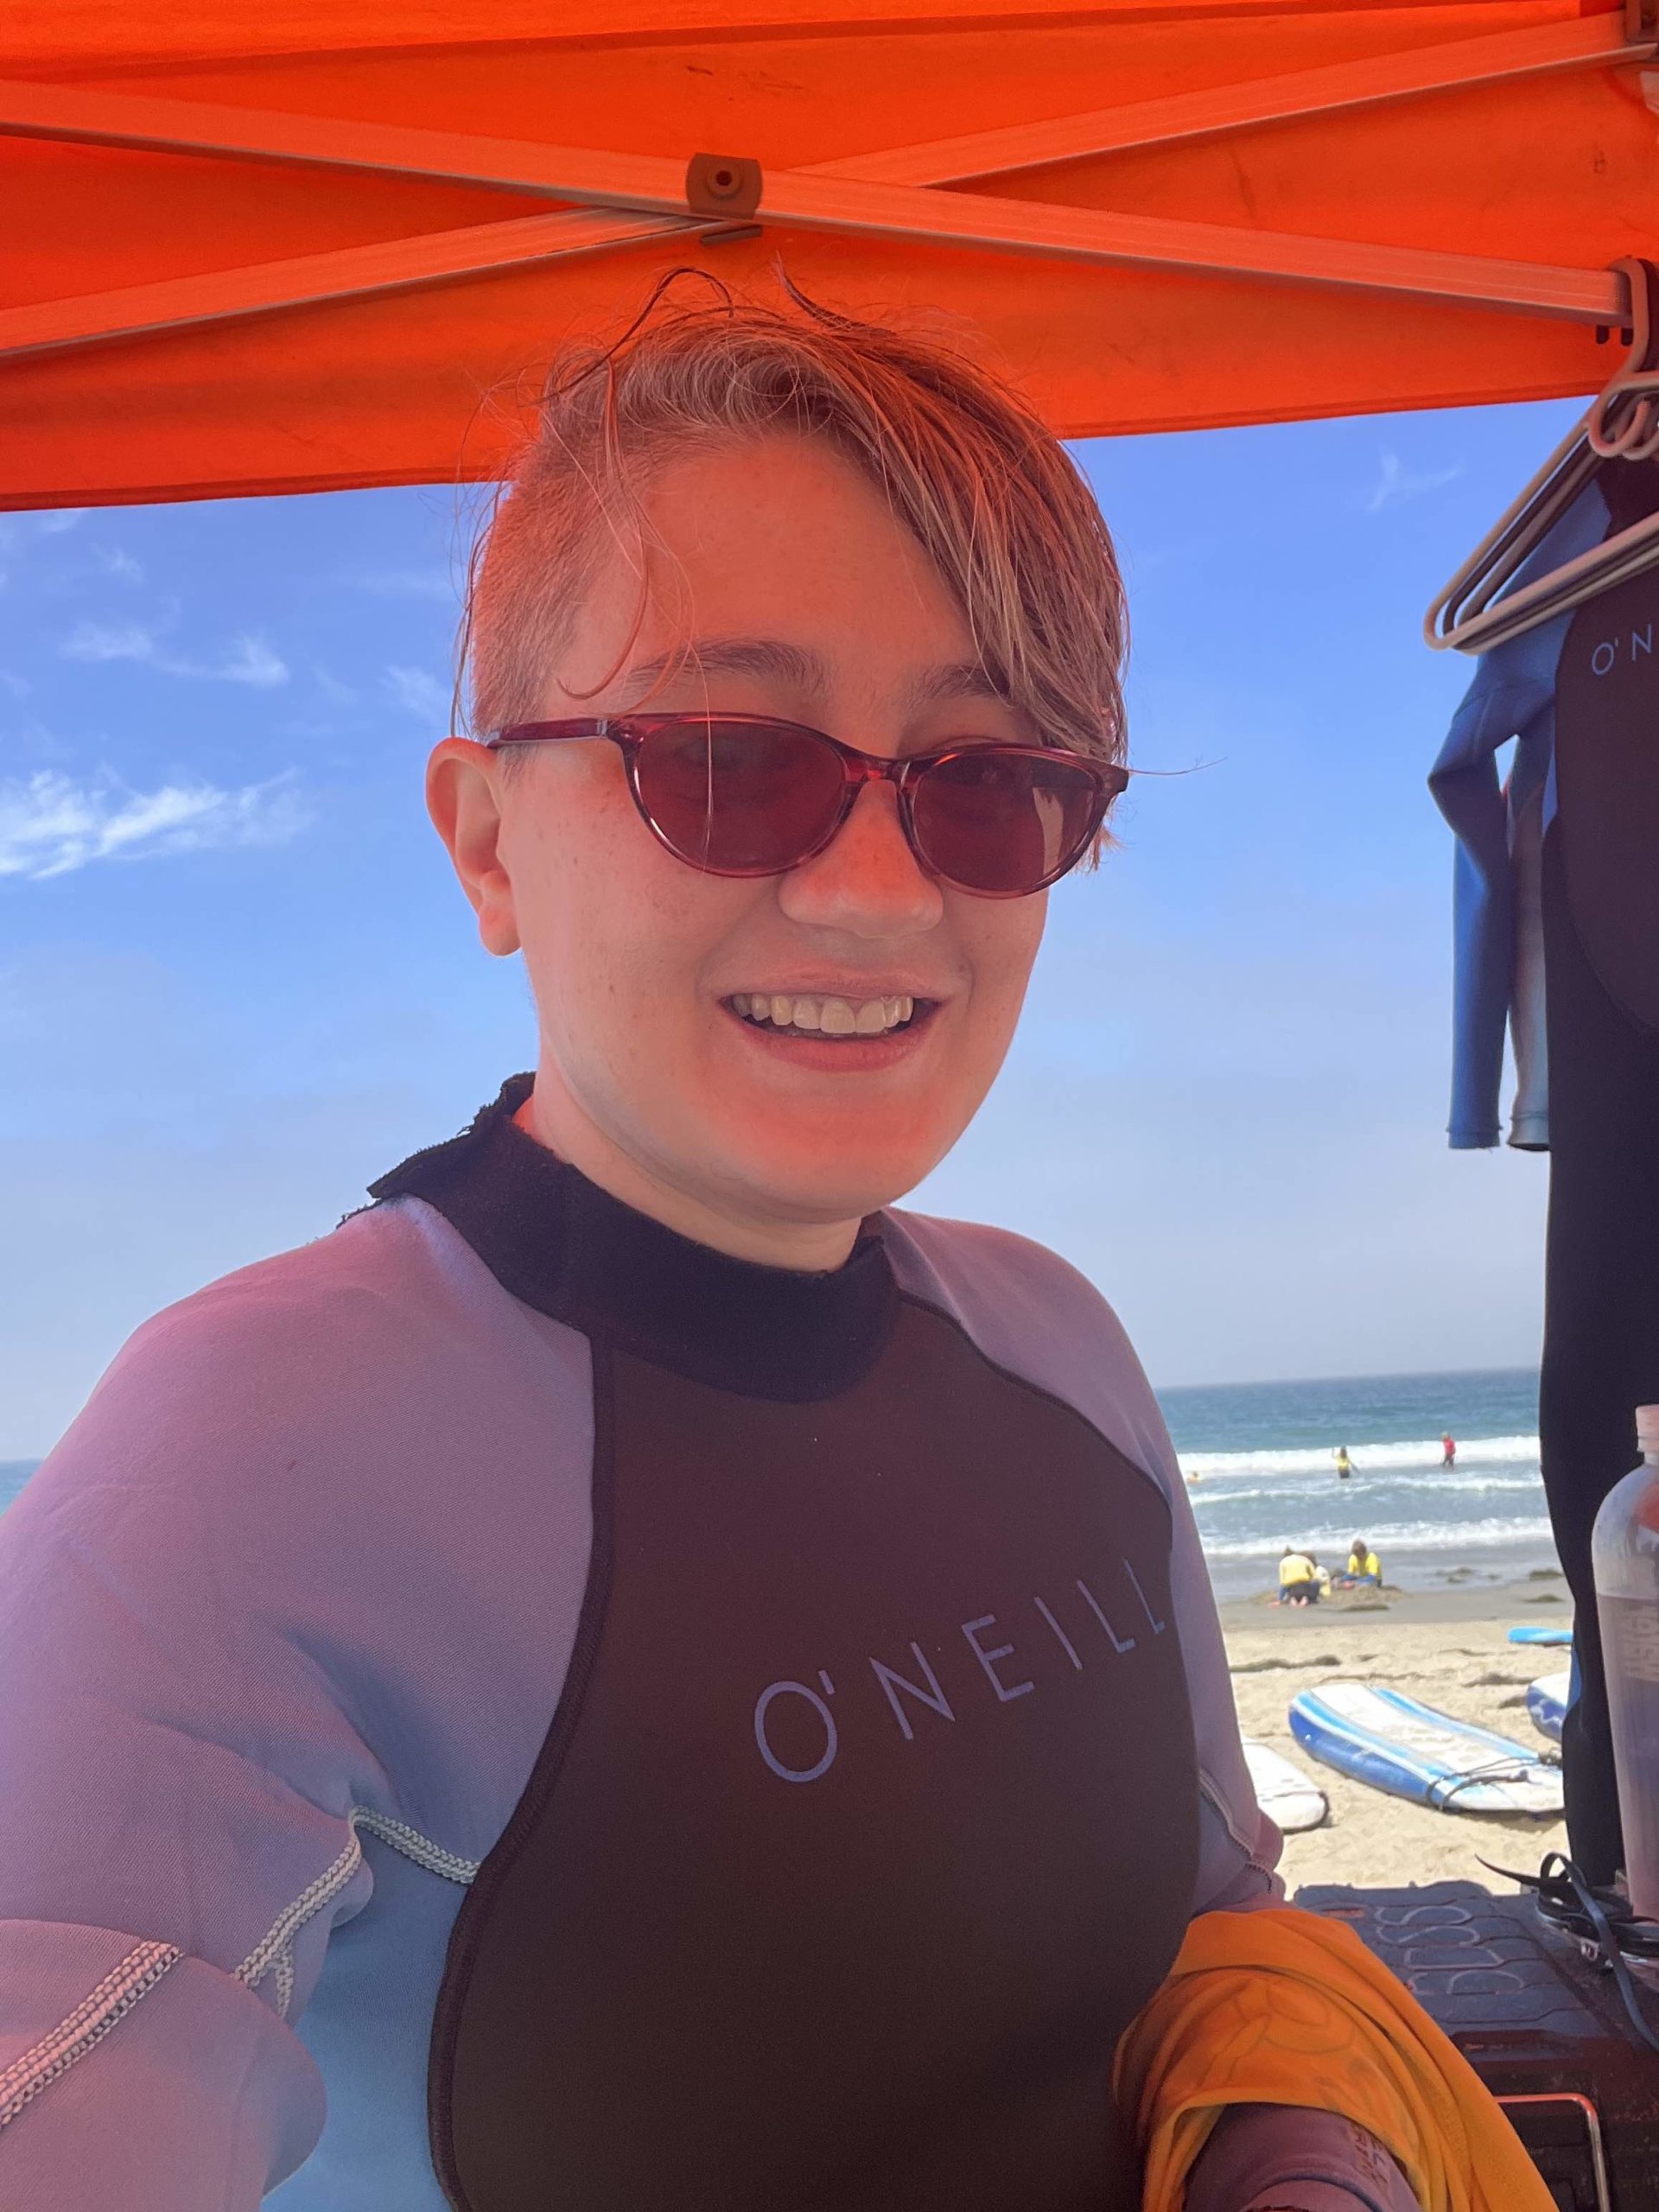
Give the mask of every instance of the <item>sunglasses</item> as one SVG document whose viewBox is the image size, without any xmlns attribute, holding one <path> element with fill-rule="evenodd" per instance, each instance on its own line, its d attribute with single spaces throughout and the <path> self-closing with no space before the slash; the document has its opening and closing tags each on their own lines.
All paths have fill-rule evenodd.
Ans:
<svg viewBox="0 0 1659 2212">
<path fill-rule="evenodd" d="M 652 833 L 675 857 L 704 872 L 731 878 L 780 874 L 824 850 L 842 828 L 865 785 L 886 780 L 894 790 L 902 829 L 916 860 L 931 874 L 966 892 L 1001 899 L 1029 895 L 1055 882 L 1080 861 L 1128 779 L 1128 771 L 1059 748 L 987 742 L 894 758 L 869 754 L 811 728 L 764 716 L 685 712 L 525 723 L 493 733 L 488 746 L 607 739 L 620 749 L 635 806 Z"/>
</svg>

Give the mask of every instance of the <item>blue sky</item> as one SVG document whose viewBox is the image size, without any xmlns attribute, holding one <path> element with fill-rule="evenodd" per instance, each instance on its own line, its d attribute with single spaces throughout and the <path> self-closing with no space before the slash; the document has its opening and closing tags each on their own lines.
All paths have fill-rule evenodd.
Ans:
<svg viewBox="0 0 1659 2212">
<path fill-rule="evenodd" d="M 1423 779 L 1471 667 L 1421 645 L 1422 607 L 1577 411 L 1565 403 L 1091 442 L 1077 449 L 1120 543 L 1132 595 L 1132 754 L 1141 767 L 1197 772 L 1133 785 L 1105 868 L 1060 887 L 1020 1037 L 981 1119 L 913 1202 L 1014 1227 L 1065 1251 L 1114 1300 L 1160 1383 L 1527 1363 L 1538 1351 L 1545 1162 L 1534 1156 L 1446 1151 L 1451 849 Z M 458 1127 L 531 1052 L 532 1022 L 520 972 L 482 955 L 420 803 L 424 751 L 447 725 L 457 585 L 480 494 L 435 488 L 0 518 L 0 1459 L 47 1449 L 131 1327 L 210 1277 L 327 1230 L 380 1169 Z"/>
</svg>

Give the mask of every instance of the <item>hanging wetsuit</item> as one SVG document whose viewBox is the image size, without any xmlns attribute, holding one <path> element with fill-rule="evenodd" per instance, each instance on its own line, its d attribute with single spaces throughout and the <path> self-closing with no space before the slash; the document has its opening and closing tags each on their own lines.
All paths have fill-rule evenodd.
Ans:
<svg viewBox="0 0 1659 2212">
<path fill-rule="evenodd" d="M 1517 1077 L 1507 1141 L 1519 1149 L 1544 1150 L 1549 1146 L 1548 1083 L 1540 875 L 1542 839 L 1556 808 L 1554 759 L 1556 674 L 1571 616 L 1563 613 L 1482 653 L 1429 777 L 1431 792 L 1457 836 L 1453 893 L 1453 1043 L 1449 1141 L 1453 1149 L 1491 1148 L 1501 1141 L 1499 1109 L 1507 1031 Z M 1615 528 L 1601 491 L 1605 470 L 1586 486 L 1517 572 L 1517 588 L 1588 551 Z M 1501 784 L 1495 756 L 1514 739 L 1513 766 Z"/>
<path fill-rule="evenodd" d="M 145 1325 L 0 1530 L 0 2203 L 119 2202 L 124 2212 L 221 2212 L 273 2187 L 277 2212 L 727 2211 L 1132 2212 L 1136 2165 L 1109 2093 L 1116 2038 L 1162 1978 L 1193 1911 L 1274 1898 L 1277 1835 L 1253 1801 L 1206 1573 L 1178 1465 L 1133 1354 L 1095 1291 L 1053 1255 L 999 1231 L 888 1211 L 871 1219 L 846 1266 L 821 1276 L 748 1265 L 684 1240 L 601 1193 L 512 1123 L 523 1078 L 464 1137 L 409 1161 L 334 1235 L 216 1284 Z"/>
<path fill-rule="evenodd" d="M 1430 780 L 1438 802 L 1458 833 L 1452 1146 L 1495 1146 L 1506 1012 L 1518 1071 L 1510 1143 L 1552 1152 L 1540 1424 L 1542 1472 L 1556 1545 L 1576 1607 L 1573 1680 L 1562 1735 L 1567 1825 L 1573 1856 L 1594 1881 L 1611 1879 L 1622 1848 L 1590 1558 L 1590 1534 L 1601 1498 L 1637 1459 L 1632 1409 L 1659 1396 L 1659 566 L 1484 653 Z M 1517 572 L 1516 584 L 1530 582 L 1659 510 L 1659 463 L 1608 461 Z M 1515 767 L 1501 790 L 1493 756 L 1514 736 Z"/>
<path fill-rule="evenodd" d="M 1541 1401 L 1542 1468 L 1558 1548 L 1575 1605 L 1573 1684 L 1561 1736 L 1567 1820 L 1573 1854 L 1592 1881 L 1606 1883 L 1622 1861 L 1620 1826 L 1590 1557 L 1590 1535 L 1601 1499 L 1639 1459 L 1632 1414 L 1637 1405 L 1659 1402 L 1659 566 L 1588 601 L 1571 616 L 1555 683 L 1557 814 L 1545 844 L 1544 912 L 1552 1105 L 1545 1339 Z M 1659 466 L 1611 462 L 1597 478 L 1618 530 L 1659 509 Z"/>
</svg>

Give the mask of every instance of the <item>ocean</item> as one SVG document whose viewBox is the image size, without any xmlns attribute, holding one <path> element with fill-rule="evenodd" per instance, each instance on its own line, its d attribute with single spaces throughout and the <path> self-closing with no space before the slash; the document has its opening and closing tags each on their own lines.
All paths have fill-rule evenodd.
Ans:
<svg viewBox="0 0 1659 2212">
<path fill-rule="evenodd" d="M 1517 1579 L 1558 1564 L 1539 1470 L 1536 1370 L 1520 1370 L 1169 1389 L 1158 1394 L 1185 1474 L 1217 1598 L 1233 1599 L 1276 1586 L 1278 1557 L 1288 1543 L 1311 1549 L 1321 1564 L 1339 1571 L 1357 1535 L 1377 1553 L 1385 1580 L 1408 1589 Z M 1449 1432 L 1457 1443 L 1456 1466 L 1443 1470 L 1441 1437 Z M 1338 1478 L 1334 1452 L 1346 1445 L 1352 1476 Z"/>
<path fill-rule="evenodd" d="M 1377 1552 L 1386 1580 L 1407 1588 L 1522 1579 L 1534 1569 L 1557 1565 L 1539 1471 L 1535 1370 L 1491 1371 L 1167 1389 L 1158 1394 L 1179 1452 L 1217 1599 L 1238 1598 L 1276 1586 L 1277 1558 L 1287 1543 L 1312 1548 L 1322 1564 L 1339 1569 L 1357 1535 Z M 18 1492 L 35 1462 L 0 1462 L 0 1510 Z M 1440 1436 L 1449 1430 L 1459 1445 L 1455 1469 L 1442 1471 Z M 1334 1452 L 1346 1444 L 1354 1471 L 1345 1482 L 1335 1475 Z"/>
</svg>

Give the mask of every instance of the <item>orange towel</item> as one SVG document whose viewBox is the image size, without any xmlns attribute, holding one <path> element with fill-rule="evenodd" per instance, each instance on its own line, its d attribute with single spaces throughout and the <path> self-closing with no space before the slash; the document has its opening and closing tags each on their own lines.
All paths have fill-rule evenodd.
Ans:
<svg viewBox="0 0 1659 2212">
<path fill-rule="evenodd" d="M 1350 1929 L 1313 1912 L 1278 1905 L 1243 1912 L 1211 1911 L 1193 1919 L 1171 1973 L 1121 2039 L 1114 2078 L 1120 2109 L 1133 2118 L 1145 2165 L 1142 2212 L 1182 2212 L 1186 2175 L 1222 2110 L 1231 2102 L 1291 2104 L 1339 2113 L 1369 2129 L 1396 2156 L 1425 2212 L 1555 2212 L 1551 2196 L 1496 2101 L 1446 2036 Z"/>
</svg>

